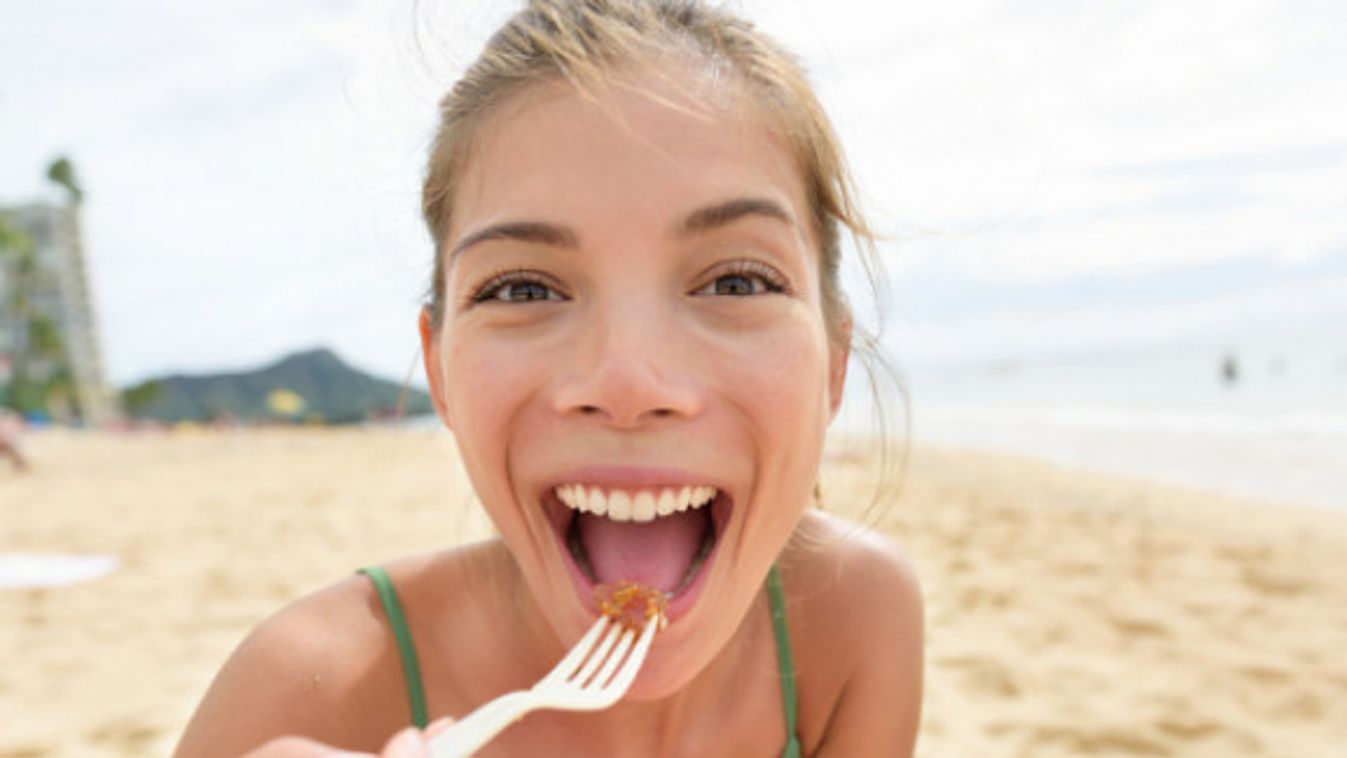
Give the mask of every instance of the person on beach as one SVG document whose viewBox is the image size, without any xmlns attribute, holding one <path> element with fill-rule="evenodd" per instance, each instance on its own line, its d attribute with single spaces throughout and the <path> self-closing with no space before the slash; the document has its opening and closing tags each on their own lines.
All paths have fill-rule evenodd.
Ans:
<svg viewBox="0 0 1347 758">
<path fill-rule="evenodd" d="M 841 232 L 867 235 L 834 133 L 795 60 L 746 21 L 693 0 L 532 0 L 500 29 L 445 99 L 423 189 L 423 211 L 436 248 L 433 284 L 419 324 L 427 376 L 438 414 L 453 436 L 477 496 L 497 527 L 498 538 L 369 569 L 292 604 L 254 629 L 219 673 L 182 736 L 177 756 L 321 756 L 340 750 L 423 756 L 427 735 L 507 691 L 529 687 L 552 668 L 599 615 L 597 585 L 637 581 L 667 594 L 667 619 L 627 696 L 611 708 L 595 712 L 535 711 L 494 738 L 481 756 L 903 756 L 913 752 L 922 697 L 922 612 L 918 585 L 904 555 L 889 540 L 811 506 L 828 426 L 841 402 L 852 335 L 851 316 L 837 281 Z"/>
</svg>

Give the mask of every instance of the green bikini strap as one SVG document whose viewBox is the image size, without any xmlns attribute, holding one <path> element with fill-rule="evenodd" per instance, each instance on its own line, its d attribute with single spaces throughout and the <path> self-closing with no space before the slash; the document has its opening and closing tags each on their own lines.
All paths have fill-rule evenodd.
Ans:
<svg viewBox="0 0 1347 758">
<path fill-rule="evenodd" d="M 778 569 L 774 563 L 769 572 L 767 582 L 773 627 L 776 642 L 779 672 L 782 689 L 788 740 L 783 758 L 796 758 L 801 754 L 796 729 L 797 706 L 796 683 L 787 620 L 785 614 L 785 602 Z"/>
<path fill-rule="evenodd" d="M 407 686 L 413 724 L 423 730 L 429 723 L 427 713 L 418 657 L 408 628 L 400 601 L 389 577 L 382 567 L 374 566 L 359 569 L 358 573 L 367 576 L 375 586 L 395 637 Z"/>
</svg>

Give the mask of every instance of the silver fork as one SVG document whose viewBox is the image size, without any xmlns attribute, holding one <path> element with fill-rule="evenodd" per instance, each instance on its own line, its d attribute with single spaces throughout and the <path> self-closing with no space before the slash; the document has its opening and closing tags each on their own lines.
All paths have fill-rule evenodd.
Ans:
<svg viewBox="0 0 1347 758">
<path fill-rule="evenodd" d="M 460 758 L 470 755 L 508 726 L 531 711 L 544 708 L 574 710 L 600 710 L 617 702 L 630 687 L 648 652 L 661 617 L 657 615 L 648 621 L 640 636 L 602 616 L 562 660 L 531 689 L 507 693 L 483 705 L 433 739 L 429 746 L 432 758 Z"/>
</svg>

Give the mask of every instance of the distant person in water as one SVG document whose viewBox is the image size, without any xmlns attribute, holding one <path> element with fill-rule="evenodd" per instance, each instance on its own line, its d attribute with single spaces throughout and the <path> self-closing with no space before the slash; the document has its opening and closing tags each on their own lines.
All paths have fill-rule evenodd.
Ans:
<svg viewBox="0 0 1347 758">
<path fill-rule="evenodd" d="M 1237 357 L 1232 353 L 1227 353 L 1223 358 L 1221 364 L 1221 377 L 1224 384 L 1228 386 L 1232 386 L 1238 382 L 1240 371 Z"/>
<path fill-rule="evenodd" d="M 16 413 L 8 409 L 0 408 L 0 457 L 8 458 L 19 471 L 28 469 L 28 464 L 21 451 L 20 438 L 23 428 L 22 418 Z"/>
</svg>

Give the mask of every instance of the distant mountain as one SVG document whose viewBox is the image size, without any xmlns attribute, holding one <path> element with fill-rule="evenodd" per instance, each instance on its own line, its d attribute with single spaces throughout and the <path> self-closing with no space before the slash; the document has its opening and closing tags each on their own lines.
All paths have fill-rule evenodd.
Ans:
<svg viewBox="0 0 1347 758">
<path fill-rule="evenodd" d="M 250 372 L 194 376 L 174 375 L 148 380 L 122 391 L 123 406 L 132 417 L 166 422 L 207 421 L 229 415 L 242 421 L 289 420 L 341 424 L 394 415 L 400 406 L 404 417 L 432 412 L 430 397 L 423 391 L 371 376 L 350 367 L 329 349 L 315 349 L 290 355 L 273 364 Z"/>
</svg>

